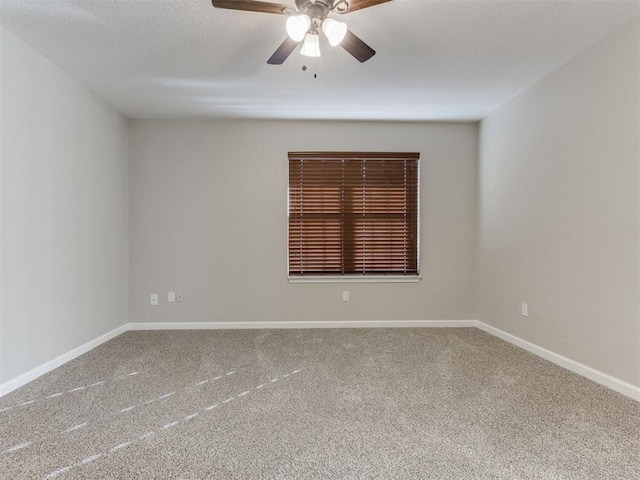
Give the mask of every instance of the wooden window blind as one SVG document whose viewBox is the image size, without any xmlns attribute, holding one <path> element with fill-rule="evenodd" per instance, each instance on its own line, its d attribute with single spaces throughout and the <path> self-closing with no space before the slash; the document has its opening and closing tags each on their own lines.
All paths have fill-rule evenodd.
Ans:
<svg viewBox="0 0 640 480">
<path fill-rule="evenodd" d="M 418 247 L 419 153 L 290 152 L 289 157 L 289 225 L 288 242 L 289 276 L 320 275 L 419 275 Z"/>
</svg>

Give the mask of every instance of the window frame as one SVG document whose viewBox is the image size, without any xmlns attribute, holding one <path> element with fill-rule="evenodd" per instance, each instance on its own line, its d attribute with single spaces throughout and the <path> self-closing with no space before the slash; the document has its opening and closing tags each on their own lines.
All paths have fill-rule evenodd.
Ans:
<svg viewBox="0 0 640 480">
<path fill-rule="evenodd" d="M 420 239 L 421 224 L 420 219 L 420 197 L 421 183 L 420 152 L 338 152 L 332 151 L 330 152 L 289 152 L 287 166 L 287 206 L 286 259 L 287 277 L 289 283 L 313 283 L 317 284 L 332 283 L 416 283 L 422 280 L 421 270 Z M 290 160 L 299 158 L 318 159 L 369 159 L 376 160 L 393 159 L 416 160 L 417 171 L 416 176 L 417 183 L 416 192 L 416 259 L 417 273 L 407 274 L 388 273 L 384 274 L 374 273 L 364 274 L 360 273 L 338 274 L 314 274 L 290 275 L 290 253 L 289 244 L 290 236 L 289 232 L 290 222 Z"/>
</svg>

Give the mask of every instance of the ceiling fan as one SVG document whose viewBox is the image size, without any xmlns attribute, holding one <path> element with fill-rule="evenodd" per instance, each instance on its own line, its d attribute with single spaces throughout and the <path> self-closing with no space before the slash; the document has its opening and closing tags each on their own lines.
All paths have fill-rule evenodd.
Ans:
<svg viewBox="0 0 640 480">
<path fill-rule="evenodd" d="M 345 14 L 387 2 L 392 0 L 295 0 L 295 6 L 256 0 L 212 0 L 213 7 L 219 8 L 240 10 L 285 15 L 289 17 L 286 23 L 286 28 L 288 36 L 266 63 L 276 65 L 282 65 L 301 42 L 303 45 L 300 54 L 312 57 L 320 57 L 319 38 L 319 31 L 323 31 L 332 46 L 339 45 L 359 61 L 365 62 L 375 55 L 375 51 L 347 28 L 346 24 L 329 17 L 331 13 Z"/>
</svg>

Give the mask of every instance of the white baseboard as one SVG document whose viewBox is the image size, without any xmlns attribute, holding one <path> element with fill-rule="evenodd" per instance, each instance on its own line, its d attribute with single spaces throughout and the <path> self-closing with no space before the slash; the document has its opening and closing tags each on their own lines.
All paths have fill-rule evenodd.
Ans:
<svg viewBox="0 0 640 480">
<path fill-rule="evenodd" d="M 585 365 L 527 341 L 477 320 L 476 324 L 477 328 L 530 352 L 551 362 L 569 370 L 635 400 L 640 401 L 640 388 Z"/>
<path fill-rule="evenodd" d="M 197 322 L 147 323 L 128 323 L 128 330 L 164 330 L 223 329 L 321 329 L 332 328 L 421 328 L 434 327 L 438 328 L 467 327 L 476 327 L 476 320 L 375 320 L 377 321 L 326 321 L 290 322 Z"/>
<path fill-rule="evenodd" d="M 464 328 L 475 327 L 554 363 L 633 399 L 640 401 L 640 388 L 551 351 L 484 323 L 476 320 L 377 320 L 375 321 L 334 321 L 288 322 L 191 322 L 151 323 L 128 323 L 109 332 L 29 371 L 5 383 L 0 385 L 0 397 L 20 387 L 42 375 L 87 352 L 113 338 L 127 331 L 154 330 L 238 329 L 278 329 L 377 328 Z"/>
<path fill-rule="evenodd" d="M 25 373 L 5 383 L 0 385 L 0 397 L 1 397 L 12 391 L 17 389 L 42 375 L 51 371 L 69 361 L 87 352 L 121 334 L 128 330 L 127 325 L 125 324 L 82 345 Z"/>
</svg>

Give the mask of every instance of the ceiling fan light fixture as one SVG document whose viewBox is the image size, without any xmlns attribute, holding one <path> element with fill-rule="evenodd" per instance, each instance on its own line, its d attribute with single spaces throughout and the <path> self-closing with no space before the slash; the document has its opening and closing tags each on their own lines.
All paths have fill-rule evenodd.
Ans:
<svg viewBox="0 0 640 480">
<path fill-rule="evenodd" d="M 309 16 L 305 14 L 294 16 L 290 16 L 287 20 L 286 25 L 286 29 L 289 36 L 292 40 L 299 42 L 303 40 L 305 36 L 311 25 L 311 20 Z"/>
<path fill-rule="evenodd" d="M 344 38 L 347 32 L 347 26 L 345 23 L 337 21 L 331 18 L 326 18 L 322 25 L 322 29 L 325 34 L 330 42 L 331 46 L 336 46 L 340 44 Z"/>
<path fill-rule="evenodd" d="M 318 33 L 312 34 L 311 33 L 306 35 L 303 46 L 300 52 L 302 55 L 310 57 L 319 57 L 321 56 L 319 44 L 319 37 Z"/>
</svg>

